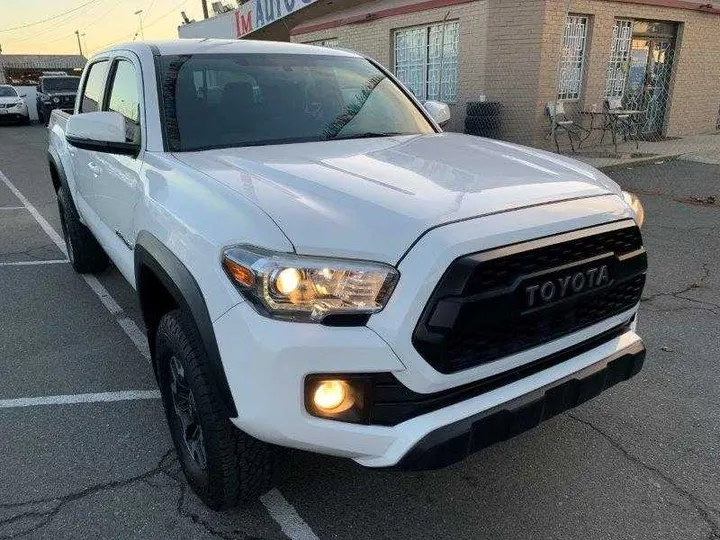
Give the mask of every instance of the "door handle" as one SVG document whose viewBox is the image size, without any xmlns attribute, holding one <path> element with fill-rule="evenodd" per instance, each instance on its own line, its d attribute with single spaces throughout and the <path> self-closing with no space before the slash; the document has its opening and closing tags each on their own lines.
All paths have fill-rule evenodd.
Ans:
<svg viewBox="0 0 720 540">
<path fill-rule="evenodd" d="M 90 162 L 89 164 L 88 162 L 88 167 L 95 175 L 99 175 L 102 171 L 102 168 L 94 162 Z"/>
</svg>

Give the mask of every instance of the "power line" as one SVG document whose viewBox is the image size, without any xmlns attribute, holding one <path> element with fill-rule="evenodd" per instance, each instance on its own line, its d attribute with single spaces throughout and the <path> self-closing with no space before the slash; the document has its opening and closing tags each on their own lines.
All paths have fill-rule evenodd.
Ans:
<svg viewBox="0 0 720 540">
<path fill-rule="evenodd" d="M 157 23 L 176 12 L 176 10 L 184 6 L 189 0 L 183 0 L 183 1 L 174 6 L 171 10 L 167 12 L 163 15 L 144 25 L 145 29 Z M 109 45 L 120 42 L 133 37 L 137 33 L 134 31 L 124 36 L 115 39 L 93 49 L 95 51 L 103 49 Z"/>
<path fill-rule="evenodd" d="M 148 16 L 149 12 L 150 12 L 154 5 L 156 0 L 151 0 L 149 7 L 144 10 L 145 11 L 145 15 Z"/>
<path fill-rule="evenodd" d="M 74 22 L 79 18 L 86 16 L 88 12 L 77 14 L 73 14 L 51 27 L 31 34 L 31 35 L 8 39 L 7 42 L 12 43 L 18 43 L 36 39 L 41 36 L 54 32 L 60 28 Z M 93 24 L 102 19 L 108 12 L 92 20 Z M 44 41 L 45 44 L 54 42 L 58 40 Z M 115 5 L 107 11 L 112 11 L 118 5 Z M 93 6 L 90 10 L 91 10 L 98 6 Z M 105 0 L 96 0 L 99 1 L 107 1 Z"/>
<path fill-rule="evenodd" d="M 98 2 L 100 0 L 90 0 L 77 7 L 51 17 L 23 25 L 18 26 L 9 28 L 0 29 L 0 32 L 7 32 L 31 27 L 60 18 L 66 15 L 77 11 L 91 4 Z"/>
<path fill-rule="evenodd" d="M 153 25 L 171 15 L 178 9 L 184 6 L 189 0 L 184 0 L 175 6 L 169 11 L 163 15 L 155 19 L 151 22 L 145 24 L 145 28 L 147 28 L 152 25 Z"/>
</svg>

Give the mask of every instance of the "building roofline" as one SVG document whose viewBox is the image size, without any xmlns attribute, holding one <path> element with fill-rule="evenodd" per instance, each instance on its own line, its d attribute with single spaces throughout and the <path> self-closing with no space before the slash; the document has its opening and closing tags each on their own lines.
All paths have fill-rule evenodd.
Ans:
<svg viewBox="0 0 720 540">
<path fill-rule="evenodd" d="M 300 35 L 347 25 L 367 22 L 388 17 L 401 15 L 467 3 L 471 2 L 476 0 L 426 0 L 426 1 L 413 4 L 409 4 L 377 11 L 366 14 L 346 17 L 323 23 L 313 24 L 293 28 L 290 32 L 290 36 Z"/>
</svg>

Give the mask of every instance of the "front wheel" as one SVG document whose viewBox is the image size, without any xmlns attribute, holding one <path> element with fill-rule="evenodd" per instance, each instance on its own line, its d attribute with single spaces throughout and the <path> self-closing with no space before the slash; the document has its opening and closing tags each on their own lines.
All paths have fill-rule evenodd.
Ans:
<svg viewBox="0 0 720 540">
<path fill-rule="evenodd" d="M 192 319 L 181 310 L 175 310 L 162 316 L 156 333 L 155 348 L 161 394 L 170 431 L 184 473 L 192 489 L 211 509 L 218 510 L 229 508 L 261 495 L 271 486 L 274 448 L 241 431 L 230 422 L 218 398 L 213 391 L 207 357 Z"/>
</svg>

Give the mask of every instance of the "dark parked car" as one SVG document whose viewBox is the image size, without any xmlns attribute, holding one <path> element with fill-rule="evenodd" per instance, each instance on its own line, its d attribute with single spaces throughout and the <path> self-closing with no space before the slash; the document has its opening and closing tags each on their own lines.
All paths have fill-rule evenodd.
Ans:
<svg viewBox="0 0 720 540">
<path fill-rule="evenodd" d="M 47 125 L 52 110 L 59 109 L 69 113 L 73 112 L 77 90 L 80 82 L 80 77 L 72 76 L 41 76 L 37 88 L 37 108 L 39 121 Z"/>
</svg>

